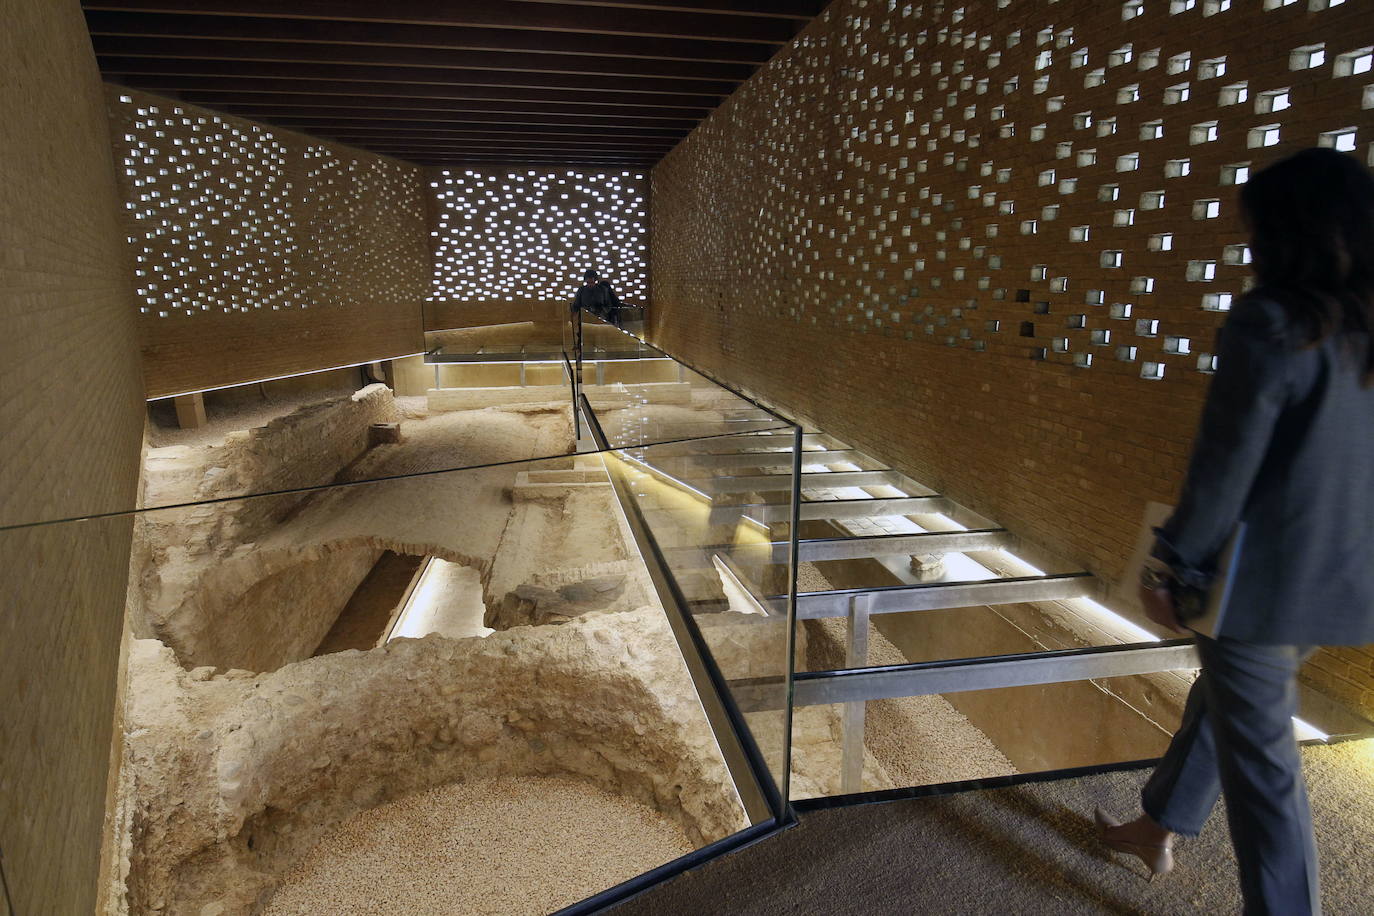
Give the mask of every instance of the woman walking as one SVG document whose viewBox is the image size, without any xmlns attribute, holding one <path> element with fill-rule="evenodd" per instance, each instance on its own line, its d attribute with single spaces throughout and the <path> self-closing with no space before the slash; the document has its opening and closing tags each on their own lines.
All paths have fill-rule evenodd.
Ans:
<svg viewBox="0 0 1374 916">
<path fill-rule="evenodd" d="M 1374 203 L 1374 176 L 1354 158 L 1328 149 L 1309 149 L 1258 172 L 1243 188 L 1239 199 L 1249 229 L 1257 284 L 1233 309 L 1221 331 L 1217 365 L 1177 509 L 1158 533 L 1151 564 L 1142 576 L 1141 597 L 1152 620 L 1181 631 L 1178 608 L 1195 606 L 1211 584 L 1218 556 L 1239 522 L 1245 525 L 1224 620 L 1215 638 L 1196 636 L 1203 669 L 1189 694 L 1181 727 L 1142 792 L 1142 815 L 1122 825 L 1098 811 L 1099 835 L 1109 847 L 1141 857 L 1154 876 L 1171 869 L 1173 836 L 1198 834 L 1220 795 L 1224 795 L 1246 914 L 1320 913 L 1316 853 L 1306 793 L 1291 722 L 1297 706 L 1296 674 L 1314 646 L 1374 643 Z"/>
</svg>

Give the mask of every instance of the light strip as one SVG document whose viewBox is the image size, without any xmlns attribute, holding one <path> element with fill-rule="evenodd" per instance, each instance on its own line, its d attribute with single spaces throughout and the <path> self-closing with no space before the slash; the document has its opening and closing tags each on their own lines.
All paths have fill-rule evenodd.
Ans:
<svg viewBox="0 0 1374 916">
<path fill-rule="evenodd" d="M 769 526 L 755 519 L 748 515 L 741 515 L 741 521 L 748 524 L 761 533 L 771 538 L 772 530 Z"/>
<path fill-rule="evenodd" d="M 257 379 L 248 380 L 229 384 L 179 392 L 145 399 L 149 403 L 156 401 L 221 390 L 309 375 L 341 369 L 361 366 L 373 363 L 425 355 L 429 351 L 419 351 L 398 356 L 387 356 L 364 360 L 353 363 Z"/>
<path fill-rule="evenodd" d="M 1075 599 L 1072 604 L 1077 608 L 1086 609 L 1107 620 L 1113 625 L 1121 628 L 1140 641 L 1161 642 L 1162 638 L 1154 634 L 1092 599 Z"/>
<path fill-rule="evenodd" d="M 1307 740 L 1316 740 L 1328 743 L 1331 736 L 1301 718 L 1295 716 L 1293 720 L 1295 735 L 1296 739 L 1300 741 Z"/>
<path fill-rule="evenodd" d="M 426 361 L 425 365 L 432 366 L 477 366 L 498 365 L 517 366 L 522 364 L 527 365 L 562 365 L 564 360 L 560 359 L 535 359 L 523 360 L 519 359 L 474 361 L 464 360 L 448 360 Z"/>
<path fill-rule="evenodd" d="M 1111 620 L 1112 623 L 1118 625 L 1143 641 L 1161 642 L 1162 638 L 1154 635 L 1099 603 L 1091 599 L 1076 599 L 1073 603 L 1077 606 L 1084 606 L 1096 613 Z M 1307 721 L 1295 716 L 1292 720 L 1297 741 L 1317 740 L 1325 743 L 1329 741 L 1330 735 L 1322 731 Z"/>
<path fill-rule="evenodd" d="M 615 452 L 614 456 L 637 465 L 650 474 L 673 486 L 681 489 L 693 495 L 706 502 L 711 502 L 711 498 L 703 492 L 637 458 L 621 452 Z"/>
<path fill-rule="evenodd" d="M 383 643 L 391 641 L 395 632 L 400 629 L 416 603 L 416 598 L 425 588 L 426 583 L 432 572 L 435 558 L 431 555 L 425 558 L 420 575 L 415 579 L 414 584 L 406 598 L 401 610 L 386 635 Z"/>
<path fill-rule="evenodd" d="M 474 360 L 449 360 L 439 359 L 432 361 L 426 361 L 425 365 L 446 366 L 504 365 L 517 365 L 521 364 L 530 365 L 563 364 L 563 359 L 517 359 L 472 361 Z M 582 361 L 583 365 L 594 365 L 604 363 L 626 363 L 671 362 L 671 360 L 656 358 L 601 359 L 584 357 Z"/>
</svg>

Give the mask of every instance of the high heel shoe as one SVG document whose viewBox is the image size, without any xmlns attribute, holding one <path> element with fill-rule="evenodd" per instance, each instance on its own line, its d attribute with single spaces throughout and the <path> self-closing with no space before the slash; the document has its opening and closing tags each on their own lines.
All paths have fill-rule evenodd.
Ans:
<svg viewBox="0 0 1374 916">
<path fill-rule="evenodd" d="M 1099 808 L 1095 811 L 1094 818 L 1099 839 L 1111 849 L 1138 857 L 1149 869 L 1149 880 L 1169 872 L 1174 865 L 1171 846 L 1167 843 L 1157 844 L 1139 843 L 1113 836 L 1111 831 L 1123 826 Z"/>
</svg>

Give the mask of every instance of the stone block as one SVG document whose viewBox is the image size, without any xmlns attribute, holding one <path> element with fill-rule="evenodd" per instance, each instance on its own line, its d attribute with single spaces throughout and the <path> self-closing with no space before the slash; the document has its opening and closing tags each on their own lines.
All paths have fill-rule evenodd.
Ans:
<svg viewBox="0 0 1374 916">
<path fill-rule="evenodd" d="M 368 428 L 368 438 L 369 446 L 375 446 L 381 444 L 395 444 L 402 442 L 401 424 L 397 422 L 382 422 L 370 424 Z"/>
</svg>

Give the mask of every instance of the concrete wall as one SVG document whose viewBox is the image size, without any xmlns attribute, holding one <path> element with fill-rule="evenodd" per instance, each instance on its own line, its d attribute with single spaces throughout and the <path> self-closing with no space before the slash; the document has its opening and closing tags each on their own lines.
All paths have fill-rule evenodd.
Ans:
<svg viewBox="0 0 1374 916">
<path fill-rule="evenodd" d="M 76 0 L 0 0 L 0 271 L 0 493 L 0 525 L 126 509 L 135 503 L 143 420 L 132 277 L 121 229 L 103 93 L 82 15 Z M 130 524 L 126 518 L 0 532 L 0 799 L 0 846 L 16 912 L 78 914 L 95 911 L 120 655 Z"/>
<path fill-rule="evenodd" d="M 124 201 L 124 225 L 138 277 L 138 316 L 148 397 L 153 397 L 404 355 L 422 350 L 421 307 L 430 268 L 425 220 L 423 170 L 407 163 L 144 93 L 112 86 L 107 88 L 111 129 Z"/>
<path fill-rule="evenodd" d="M 1318 12 L 1298 2 L 1268 12 L 1258 1 L 1217 13 L 1215 3 L 1146 2 L 1134 18 L 1129 5 L 1088 0 L 979 0 L 955 4 L 886 4 L 870 0 L 839 0 L 654 168 L 650 341 L 817 424 L 1110 580 L 1121 575 L 1145 502 L 1175 498 L 1208 382 L 1207 362 L 1225 298 L 1243 292 L 1250 269 L 1239 261 L 1246 236 L 1237 213 L 1232 165 L 1258 168 L 1282 154 L 1324 141 L 1354 144 L 1361 160 L 1374 158 L 1374 80 L 1343 65 L 1343 56 L 1374 45 L 1374 22 L 1364 4 L 1348 3 Z M 1351 650 L 1324 654 L 1308 672 L 1313 681 L 1374 711 L 1374 655 Z M 1266 112 L 1266 93 L 1287 89 L 1286 108 Z M 1300 49 L 1317 44 L 1326 58 L 1316 66 Z M 1355 127 L 1350 141 L 1322 135 Z"/>
</svg>

